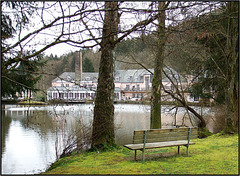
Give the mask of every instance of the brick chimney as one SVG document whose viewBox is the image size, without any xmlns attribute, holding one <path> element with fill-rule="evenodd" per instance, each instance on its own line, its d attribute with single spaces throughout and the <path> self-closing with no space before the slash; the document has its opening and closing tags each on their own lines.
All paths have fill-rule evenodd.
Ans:
<svg viewBox="0 0 240 176">
<path fill-rule="evenodd" d="M 75 54 L 75 59 L 76 57 L 75 62 L 75 84 L 76 84 L 80 85 L 80 81 L 82 81 L 82 53 L 80 51 L 76 51 Z"/>
</svg>

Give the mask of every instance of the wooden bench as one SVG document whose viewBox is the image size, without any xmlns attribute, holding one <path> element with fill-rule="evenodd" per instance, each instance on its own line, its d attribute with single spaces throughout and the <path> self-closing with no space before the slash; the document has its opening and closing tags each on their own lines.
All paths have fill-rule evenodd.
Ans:
<svg viewBox="0 0 240 176">
<path fill-rule="evenodd" d="M 137 150 L 141 150 L 142 152 L 142 160 L 144 163 L 145 159 L 145 154 L 144 156 L 145 149 L 149 149 L 167 147 L 178 146 L 178 155 L 180 151 L 180 146 L 184 146 L 187 147 L 187 157 L 189 154 L 189 150 L 188 152 L 189 145 L 195 144 L 196 143 L 190 141 L 190 139 L 194 139 L 198 137 L 198 135 L 197 128 L 175 128 L 173 129 L 160 129 L 140 130 L 134 131 L 133 140 L 133 144 L 128 144 L 123 146 L 127 148 L 135 151 L 135 159 L 136 161 Z"/>
</svg>

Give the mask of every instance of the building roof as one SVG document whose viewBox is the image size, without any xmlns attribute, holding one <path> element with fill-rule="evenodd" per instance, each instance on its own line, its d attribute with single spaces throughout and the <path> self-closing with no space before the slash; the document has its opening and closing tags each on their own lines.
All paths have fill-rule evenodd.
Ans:
<svg viewBox="0 0 240 176">
<path fill-rule="evenodd" d="M 144 69 L 132 69 L 130 70 L 116 70 L 115 73 L 115 82 L 136 83 L 140 82 L 144 82 L 144 77 L 142 76 L 146 75 L 150 75 L 151 73 Z M 148 69 L 152 72 L 153 72 L 153 69 Z"/>
<path fill-rule="evenodd" d="M 77 86 L 79 85 L 75 85 L 70 87 L 64 87 L 66 86 L 62 87 L 51 87 L 46 90 L 48 91 L 66 91 L 64 92 L 71 91 L 90 91 L 90 90 L 83 87 Z"/>
<path fill-rule="evenodd" d="M 56 82 L 62 80 L 71 82 L 75 82 L 75 72 L 65 72 L 63 73 L 58 77 L 52 80 L 52 82 Z M 97 82 L 98 80 L 98 73 L 94 72 L 83 72 L 82 75 L 82 79 L 83 81 L 87 80 L 88 77 L 89 79 L 90 80 L 94 82 Z"/>
<path fill-rule="evenodd" d="M 115 82 L 133 83 L 139 83 L 144 82 L 144 75 L 150 75 L 150 81 L 152 80 L 152 76 L 150 72 L 145 69 L 132 69 L 130 70 L 116 70 L 114 74 L 115 74 Z M 53 80 L 52 81 L 52 82 L 56 82 L 60 80 L 68 81 L 71 82 L 75 82 L 75 72 L 64 72 L 58 77 Z M 179 75 L 176 71 L 171 68 L 168 68 L 164 67 L 164 70 L 174 82 L 176 82 L 175 79 L 179 80 L 178 79 L 180 78 L 182 82 L 186 82 L 187 81 L 183 76 Z M 83 72 L 82 75 L 82 81 L 88 81 L 97 82 L 98 80 L 98 75 L 100 75 L 96 72 Z M 169 82 L 168 78 L 163 75 L 163 82 Z M 155 69 L 149 69 L 153 74 L 154 70 Z"/>
</svg>

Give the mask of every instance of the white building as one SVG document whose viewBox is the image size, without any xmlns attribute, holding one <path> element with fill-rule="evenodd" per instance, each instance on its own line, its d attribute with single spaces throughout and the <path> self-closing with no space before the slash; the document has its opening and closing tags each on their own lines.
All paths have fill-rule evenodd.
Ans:
<svg viewBox="0 0 240 176">
<path fill-rule="evenodd" d="M 82 62 L 82 58 L 81 53 L 77 52 L 77 55 L 75 63 L 75 68 L 76 72 L 65 72 L 63 73 L 52 81 L 52 86 L 47 91 L 47 100 L 56 99 L 62 99 L 66 101 L 81 101 L 85 99 L 90 100 L 94 100 L 97 87 L 98 77 L 98 73 L 82 72 L 82 68 L 81 64 Z M 151 97 L 152 79 L 154 70 L 152 69 L 147 70 L 143 69 L 132 69 L 130 70 L 116 70 L 114 74 L 115 91 L 115 101 L 122 100 L 141 100 L 145 98 L 149 99 Z M 164 68 L 164 70 L 174 82 L 174 84 L 184 89 L 190 84 L 190 81 L 184 77 L 178 74 L 174 69 Z M 174 91 L 174 87 L 171 82 L 167 78 L 163 76 L 162 82 L 166 90 Z M 189 93 L 185 92 L 184 95 L 186 100 L 190 102 L 199 101 L 191 97 Z M 163 93 L 162 98 L 163 101 L 174 101 L 171 96 Z"/>
</svg>

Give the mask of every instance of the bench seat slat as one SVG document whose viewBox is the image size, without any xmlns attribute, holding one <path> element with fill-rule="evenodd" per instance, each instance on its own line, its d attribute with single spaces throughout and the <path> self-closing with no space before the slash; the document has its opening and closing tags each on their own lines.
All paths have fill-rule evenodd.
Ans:
<svg viewBox="0 0 240 176">
<path fill-rule="evenodd" d="M 147 138 L 146 143 L 161 142 L 175 141 L 182 140 L 186 140 L 186 137 L 182 136 L 181 136 L 177 138 L 175 137 L 166 137 L 152 138 Z M 134 140 L 134 144 L 144 143 L 143 142 L 143 140 L 139 139 L 141 140 Z"/>
<path fill-rule="evenodd" d="M 176 146 L 187 145 L 188 143 L 188 141 L 186 140 L 181 140 L 177 141 L 174 141 L 162 142 L 146 143 L 145 145 L 145 149 L 149 149 L 158 148 L 167 147 Z M 123 146 L 131 150 L 139 150 L 143 149 L 143 143 L 141 144 L 128 144 Z M 196 144 L 193 142 L 189 142 L 189 146 L 190 145 Z"/>
<path fill-rule="evenodd" d="M 176 133 L 178 132 L 174 132 L 172 133 L 162 133 L 161 135 L 157 134 L 148 133 L 147 136 L 147 138 L 152 137 L 153 138 L 157 136 L 164 136 L 162 137 L 166 136 L 164 137 L 169 136 L 177 136 L 175 137 L 182 136 L 186 136 L 187 139 L 188 133 L 189 132 L 182 132 Z M 134 135 L 134 139 L 143 139 L 143 135 Z M 190 136 L 194 135 L 198 135 L 198 133 L 196 132 L 194 132 L 190 134 L 192 135 Z"/>
<path fill-rule="evenodd" d="M 170 136 L 168 135 L 175 136 L 175 135 L 180 136 L 184 135 L 187 136 L 188 134 L 188 132 L 186 131 L 180 132 L 182 131 L 178 132 L 169 132 L 159 133 L 161 134 L 157 133 L 152 133 L 148 131 L 147 136 L 161 136 L 159 135 L 164 136 Z M 134 137 L 136 138 L 140 138 L 144 135 L 142 134 L 136 133 L 138 134 L 134 134 Z M 199 134 L 198 133 L 197 131 L 193 131 L 192 130 L 191 135 L 195 134 Z"/>
<path fill-rule="evenodd" d="M 148 133 L 146 138 L 146 140 L 147 138 L 146 143 L 157 142 L 173 141 L 182 140 L 186 140 L 188 137 L 188 132 L 178 132 L 180 133 L 173 132 L 172 134 L 170 133 L 162 133 L 161 135 L 157 134 L 153 133 L 155 134 Z M 133 138 L 133 144 L 142 143 L 144 142 L 144 136 L 140 135 L 135 135 Z M 194 132 L 194 134 L 193 135 L 191 132 L 190 139 L 194 139 L 198 138 L 198 134 Z"/>
<path fill-rule="evenodd" d="M 148 132 L 153 133 L 159 133 L 157 134 L 161 133 L 170 132 L 179 131 L 177 132 L 184 131 L 188 131 L 188 128 L 173 128 L 171 129 L 148 129 Z M 135 130 L 134 132 L 135 134 L 140 133 L 138 134 L 143 134 L 145 130 Z"/>
</svg>

